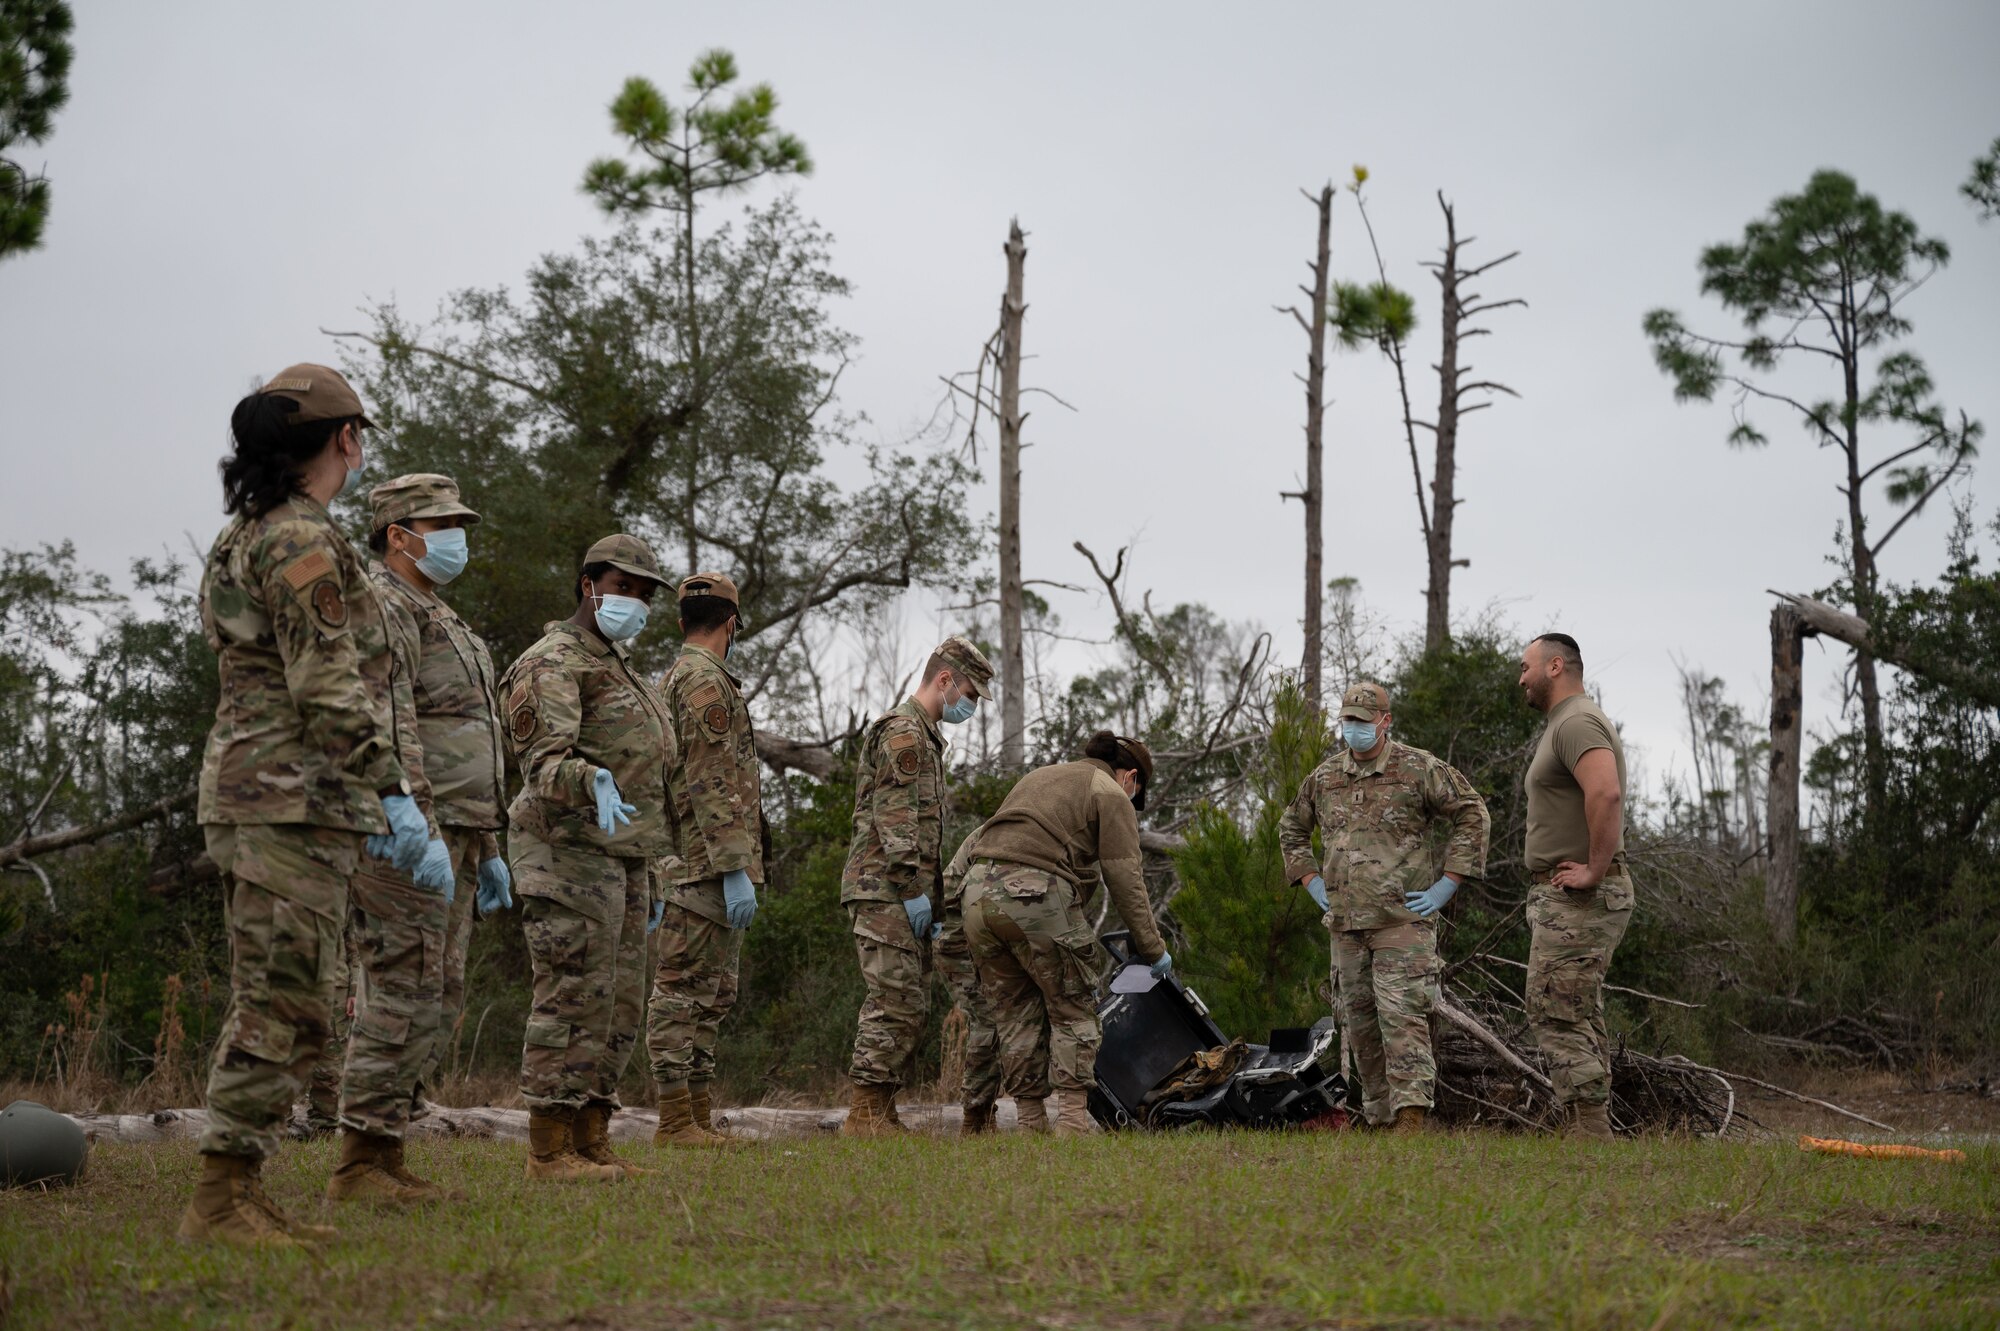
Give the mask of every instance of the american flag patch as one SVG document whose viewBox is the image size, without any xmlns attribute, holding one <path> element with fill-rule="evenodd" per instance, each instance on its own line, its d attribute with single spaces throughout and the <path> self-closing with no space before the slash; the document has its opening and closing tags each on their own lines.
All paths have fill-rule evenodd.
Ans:
<svg viewBox="0 0 2000 1331">
<path fill-rule="evenodd" d="M 300 591 L 319 579 L 330 576 L 335 572 L 333 563 L 324 551 L 313 551 L 287 567 L 282 574 L 285 581 L 296 591 Z"/>
</svg>

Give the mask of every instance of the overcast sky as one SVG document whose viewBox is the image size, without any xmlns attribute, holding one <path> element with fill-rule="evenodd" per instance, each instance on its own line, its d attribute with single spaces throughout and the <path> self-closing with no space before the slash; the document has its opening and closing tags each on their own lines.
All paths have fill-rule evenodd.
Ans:
<svg viewBox="0 0 2000 1331">
<path fill-rule="evenodd" d="M 2000 8 L 1991 4 L 1287 5 L 360 4 L 269 6 L 78 2 L 72 99 L 43 150 L 56 200 L 44 250 L 0 263 L 0 545 L 74 539 L 88 564 L 118 573 L 132 557 L 208 542 L 221 520 L 215 471 L 230 407 L 249 381 L 299 359 L 336 359 L 320 327 L 352 327 L 371 298 L 425 314 L 455 287 L 516 283 L 534 259 L 605 227 L 575 186 L 588 159 L 614 149 L 603 106 L 628 74 L 678 88 L 698 50 L 731 48 L 749 81 L 769 80 L 818 166 L 797 195 L 837 237 L 836 265 L 856 286 L 842 319 L 864 342 L 844 396 L 882 439 L 902 439 L 936 404 L 939 374 L 967 367 L 994 323 L 1008 217 L 1027 227 L 1030 375 L 1080 408 L 1038 407 L 1027 427 L 1023 526 L 1027 576 L 1089 582 L 1071 541 L 1135 546 L 1134 586 L 1272 629 L 1283 661 L 1299 651 L 1301 510 L 1278 499 L 1302 469 L 1303 334 L 1271 306 L 1292 301 L 1312 245 L 1313 213 L 1298 193 L 1363 163 L 1392 278 L 1420 296 L 1422 362 L 1436 358 L 1435 287 L 1417 266 L 1442 242 L 1435 190 L 1452 197 L 1477 257 L 1521 250 L 1484 288 L 1531 304 L 1495 316 L 1473 362 L 1523 395 L 1471 417 L 1461 437 L 1458 609 L 1497 604 L 1520 629 L 1566 628 L 1654 777 L 1677 762 L 1676 657 L 1711 670 L 1761 709 L 1769 668 L 1766 589 L 1820 586 L 1839 508 L 1834 467 L 1788 420 L 1767 415 L 1768 451 L 1726 450 L 1727 409 L 1675 406 L 1638 330 L 1649 306 L 1677 305 L 1699 326 L 1725 326 L 1697 296 L 1695 258 L 1823 166 L 1837 167 L 1953 245 L 1954 263 L 1908 306 L 1943 397 L 2000 427 L 1999 226 L 1980 227 L 1955 188 L 2000 128 Z M 1422 626 L 1423 557 L 1392 383 L 1371 354 L 1336 358 L 1329 373 L 1327 573 L 1357 576 L 1370 605 L 1400 631 Z M 1939 569 L 1947 512 L 1941 504 L 1889 548 L 1887 575 L 1909 581 Z M 1334 222 L 1336 273 L 1371 274 L 1358 216 L 1344 200 Z M 1808 687 L 1825 722 L 1839 657 L 1809 648 Z M 1054 595 L 1067 624 L 1101 632 L 1110 615 L 1095 597 Z M 1970 485 L 1987 515 L 2000 494 L 1980 473 Z M 1426 415 L 1437 393 L 1427 370 L 1416 381 Z"/>
</svg>

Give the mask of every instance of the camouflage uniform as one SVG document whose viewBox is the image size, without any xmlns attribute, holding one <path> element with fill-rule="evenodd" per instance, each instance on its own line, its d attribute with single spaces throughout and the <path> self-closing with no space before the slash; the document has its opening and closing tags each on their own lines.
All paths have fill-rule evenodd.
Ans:
<svg viewBox="0 0 2000 1331">
<path fill-rule="evenodd" d="M 617 1088 L 635 1045 L 641 1011 L 647 920 L 656 892 L 651 863 L 671 849 L 672 837 L 666 782 L 677 748 L 661 697 L 631 666 L 625 647 L 560 620 L 508 668 L 501 682 L 508 742 L 524 784 L 509 810 L 511 864 L 534 973 L 534 999 L 525 1033 L 521 1088 L 531 1111 L 567 1111 L 595 1103 L 617 1106 Z M 637 807 L 629 822 L 608 836 L 597 826 L 593 780 L 599 767 L 611 771 L 623 800 Z M 633 537 L 617 537 L 637 548 L 613 564 L 635 575 L 660 580 L 651 552 Z M 585 562 L 599 560 L 601 541 Z"/>
<path fill-rule="evenodd" d="M 942 874 L 943 892 L 939 934 L 934 948 L 935 962 L 967 1023 L 960 1102 L 968 1112 L 990 1109 L 998 1099 L 1001 1081 L 998 1053 L 998 1034 L 993 1012 L 980 987 L 977 968 L 963 925 L 963 901 L 965 881 L 971 862 L 970 852 L 978 831 L 967 836 Z"/>
<path fill-rule="evenodd" d="M 940 895 L 944 741 L 937 723 L 913 697 L 866 728 L 857 758 L 854 832 L 842 879 L 841 901 L 849 916 L 867 995 L 860 1012 L 849 1075 L 856 1084 L 899 1088 L 928 1014 L 924 958 L 930 939 L 917 939 L 902 900 Z"/>
<path fill-rule="evenodd" d="M 390 661 L 384 613 L 358 554 L 319 503 L 299 495 L 258 518 L 237 517 L 226 526 L 209 553 L 200 590 L 204 634 L 218 658 L 219 698 L 199 781 L 198 810 L 210 857 L 221 870 L 231 944 L 231 998 L 206 1089 L 209 1120 L 199 1145 L 203 1153 L 259 1159 L 269 1155 L 333 1028 L 334 986 L 342 955 L 341 925 L 364 834 L 388 831 L 379 793 L 408 790 L 392 717 Z"/>
<path fill-rule="evenodd" d="M 736 1000 L 742 933 L 727 926 L 722 876 L 739 868 L 761 886 L 765 870 L 760 771 L 749 714 L 737 680 L 717 653 L 687 644 L 663 681 L 662 692 L 680 752 L 670 785 L 677 837 L 674 857 L 666 862 L 668 878 L 648 1024 L 648 1046 L 654 1077 L 664 1097 L 685 1086 L 703 1086 L 714 1077 L 716 1031 Z M 691 595 L 687 587 L 705 577 L 733 589 L 720 575 L 699 575 L 682 584 L 682 597 Z"/>
<path fill-rule="evenodd" d="M 418 588 L 383 568 L 375 576 L 386 604 L 404 609 L 416 626 L 418 655 L 411 683 L 423 769 L 431 791 L 432 813 L 452 852 L 456 886 L 447 910 L 442 941 L 442 994 L 437 1034 L 421 1080 L 434 1088 L 445 1051 L 463 1019 L 465 965 L 477 894 L 479 865 L 501 856 L 497 831 L 503 826 L 505 749 L 499 716 L 496 673 L 485 643 L 435 591 Z M 457 484 L 448 476 L 415 473 L 397 478 L 371 491 L 375 528 L 429 518 L 460 517 L 473 524 L 480 516 L 461 502 Z"/>
<path fill-rule="evenodd" d="M 1096 931 L 1082 909 L 1090 865 L 1096 863 L 1141 960 L 1151 962 L 1165 955 L 1142 874 L 1135 808 L 1104 761 L 1091 759 L 1039 768 L 1020 779 L 996 813 L 975 835 L 963 895 L 963 929 L 977 967 L 980 988 L 995 1013 L 1004 1089 L 1018 1101 L 1046 1099 L 1051 1090 L 1082 1095 L 1093 1086 L 1100 1032 L 1094 991 L 1099 967 Z"/>
<path fill-rule="evenodd" d="M 354 942 L 351 930 L 343 927 L 340 953 L 335 974 L 331 1007 L 332 1031 L 312 1072 L 307 1099 L 306 1126 L 313 1133 L 330 1133 L 338 1130 L 340 1085 L 346 1058 L 347 1042 L 352 1022 L 350 1008 L 353 1001 Z"/>
<path fill-rule="evenodd" d="M 1404 906 L 1404 894 L 1426 890 L 1445 872 L 1474 878 L 1483 871 L 1490 819 L 1481 797 L 1457 770 L 1427 752 L 1391 740 L 1374 758 L 1362 762 L 1346 749 L 1309 775 L 1280 820 L 1280 840 L 1288 880 L 1298 881 L 1320 872 L 1331 901 L 1325 920 L 1332 934 L 1332 960 L 1343 1009 L 1342 1018 L 1361 1074 L 1365 1114 L 1378 1125 L 1409 1105 L 1428 1109 L 1434 1102 L 1435 1065 L 1428 1020 L 1438 1001 L 1439 958 L 1435 925 Z M 1324 848 L 1323 866 L 1314 863 L 1310 838 L 1317 828 Z M 1448 837 L 1439 848 L 1435 828 L 1448 823 Z"/>
<path fill-rule="evenodd" d="M 341 1081 L 340 1123 L 371 1136 L 401 1138 L 409 1122 L 424 1112 L 420 1079 L 434 1052 L 442 993 L 442 950 L 446 904 L 443 894 L 418 886 L 409 875 L 386 862 L 363 858 L 349 884 L 349 976 L 354 1004 Z M 379 565 L 372 573 L 386 628 L 392 666 L 392 709 L 398 746 L 413 795 L 429 821 L 433 838 L 439 834 L 417 721 L 414 684 L 420 646 L 416 621 L 390 585 L 400 581 Z"/>
</svg>

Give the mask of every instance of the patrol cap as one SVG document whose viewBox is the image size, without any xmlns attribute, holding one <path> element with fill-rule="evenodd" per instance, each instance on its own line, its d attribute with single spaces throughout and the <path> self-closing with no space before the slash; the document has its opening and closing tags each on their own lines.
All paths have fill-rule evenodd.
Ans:
<svg viewBox="0 0 2000 1331">
<path fill-rule="evenodd" d="M 300 363 L 282 370 L 259 389 L 259 393 L 286 397 L 298 403 L 298 409 L 290 418 L 293 424 L 358 416 L 363 428 L 376 428 L 366 416 L 360 398 L 342 374 L 329 367 L 311 363 Z"/>
<path fill-rule="evenodd" d="M 958 677 L 964 681 L 975 697 L 992 698 L 989 685 L 995 671 L 989 661 L 971 641 L 962 635 L 954 635 L 944 640 L 935 650 L 933 655 L 944 660 Z"/>
<path fill-rule="evenodd" d="M 677 599 L 683 600 L 698 596 L 710 596 L 719 598 L 740 607 L 738 590 L 735 583 L 726 575 L 718 572 L 702 572 L 693 574 L 683 581 L 677 589 Z"/>
<path fill-rule="evenodd" d="M 369 494 L 374 530 L 418 519 L 461 516 L 470 524 L 481 520 L 478 513 L 462 503 L 456 481 L 445 474 L 417 473 L 400 476 L 372 488 Z"/>
<path fill-rule="evenodd" d="M 1135 808 L 1143 811 L 1154 768 L 1154 760 L 1149 748 L 1144 742 L 1134 738 L 1118 736 L 1116 740 L 1118 747 L 1136 763 L 1140 778 L 1140 788 L 1134 800 Z"/>
<path fill-rule="evenodd" d="M 603 563 L 628 574 L 662 584 L 667 581 L 651 548 L 642 540 L 632 535 L 620 533 L 602 538 L 591 546 L 584 556 L 584 565 Z"/>
<path fill-rule="evenodd" d="M 1343 696 L 1341 709 L 1338 715 L 1342 719 L 1372 721 L 1382 714 L 1390 710 L 1390 698 L 1386 689 L 1377 683 L 1362 682 L 1350 686 Z"/>
</svg>

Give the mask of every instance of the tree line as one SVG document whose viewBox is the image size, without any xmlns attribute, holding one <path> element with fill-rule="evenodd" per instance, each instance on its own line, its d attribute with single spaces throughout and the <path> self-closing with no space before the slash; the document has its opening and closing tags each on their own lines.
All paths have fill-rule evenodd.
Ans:
<svg viewBox="0 0 2000 1331">
<path fill-rule="evenodd" d="M 923 651 L 903 610 L 913 593 L 996 652 L 1004 706 L 974 722 L 956 755 L 948 841 L 975 827 L 1028 765 L 1067 758 L 1100 725 L 1145 738 L 1161 760 L 1146 814 L 1151 889 L 1181 965 L 1233 1030 L 1301 1023 L 1323 1003 L 1324 933 L 1278 866 L 1275 816 L 1333 743 L 1321 703 L 1353 679 L 1382 679 L 1394 693 L 1398 737 L 1438 753 L 1470 776 L 1494 811 L 1493 863 L 1452 908 L 1450 961 L 1524 952 L 1521 773 L 1535 727 L 1513 684 L 1522 633 L 1500 618 L 1453 608 L 1459 457 L 1476 413 L 1516 390 L 1476 369 L 1467 350 L 1523 298 L 1486 290 L 1513 252 L 1478 256 L 1441 190 L 1437 258 L 1393 264 L 1368 215 L 1366 170 L 1307 194 L 1314 225 L 1302 300 L 1283 308 L 1306 336 L 1304 504 L 1304 655 L 1281 660 L 1267 631 L 1146 589 L 1128 550 L 1074 545 L 1079 588 L 1100 591 L 1112 614 L 1093 669 L 1062 678 L 1048 658 L 1077 635 L 1022 575 L 1018 517 L 1024 398 L 1048 391 L 1022 382 L 1027 234 L 1009 225 L 996 329 L 968 373 L 944 375 L 952 408 L 934 429 L 897 447 L 861 445 L 839 387 L 855 352 L 833 240 L 787 191 L 724 210 L 730 196 L 810 177 L 814 162 L 767 84 L 746 86 L 726 51 L 697 58 L 679 98 L 634 77 L 609 106 L 619 152 L 586 164 L 580 187 L 603 208 L 609 228 L 538 260 L 517 284 L 459 290 L 426 316 L 385 301 L 333 336 L 382 429 L 370 442 L 373 479 L 419 470 L 457 475 L 485 517 L 451 601 L 506 661 L 567 611 L 581 550 L 612 529 L 647 536 L 675 576 L 712 564 L 730 568 L 743 595 L 742 667 L 770 765 L 776 889 L 748 953 L 730 1066 L 806 1083 L 837 1070 L 859 991 L 836 899 L 852 801 L 851 748 L 860 725 L 895 700 Z M 1838 578 L 1808 595 L 1866 623 L 1852 651 L 1853 708 L 1793 777 L 1808 801 L 1789 926 L 1771 914 L 1776 732 L 1695 666 L 1684 673 L 1690 770 L 1638 813 L 1633 840 L 1643 913 L 1619 960 L 1637 986 L 1706 1003 L 1702 1016 L 1638 1005 L 1619 1014 L 1628 1038 L 1832 1050 L 1902 1065 L 1994 1049 L 2000 997 L 1967 958 L 2000 937 L 1993 806 L 2000 793 L 1994 714 L 1962 681 L 2000 677 L 2000 619 L 1971 501 L 1961 499 L 1948 565 L 1931 581 L 1899 587 L 1880 575 L 1880 550 L 1974 466 L 1980 422 L 1945 403 L 1914 348 L 1913 297 L 1950 259 L 1944 244 L 1837 172 L 1824 171 L 1698 259 L 1703 290 L 1739 327 L 1711 332 L 1662 309 L 1642 325 L 1677 400 L 1731 402 L 1733 446 L 1765 446 L 1764 418 L 1790 415 L 1841 470 Z M 0 939 L 0 1070 L 24 1077 L 74 1059 L 79 991 L 104 1036 L 93 1056 L 128 1082 L 157 1071 L 159 1033 L 175 1023 L 198 1048 L 220 1013 L 227 947 L 188 800 L 216 685 L 184 564 L 143 561 L 123 590 L 60 545 L 0 557 Z M 1352 580 L 1328 574 L 1318 539 L 1325 449 L 1408 459 L 1427 579 L 1423 632 L 1392 641 Z M 525 1009 L 518 928 L 479 929 L 463 1067 L 510 1055 Z M 1342 437 L 1325 404 L 1328 350 L 1382 355 L 1398 386 L 1400 438 Z M 1003 487 L 997 525 L 966 508 L 990 423 Z M 1419 301 L 1391 279 L 1406 266 L 1432 275 L 1438 352 L 1419 351 Z M 1963 187 L 1983 219 L 1995 216 L 1997 141 Z M 641 664 L 662 670 L 677 644 L 666 632 L 637 641 Z M 1358 245 L 1335 225 L 1351 200 Z M 1809 368 L 1825 388 L 1799 397 Z"/>
</svg>

